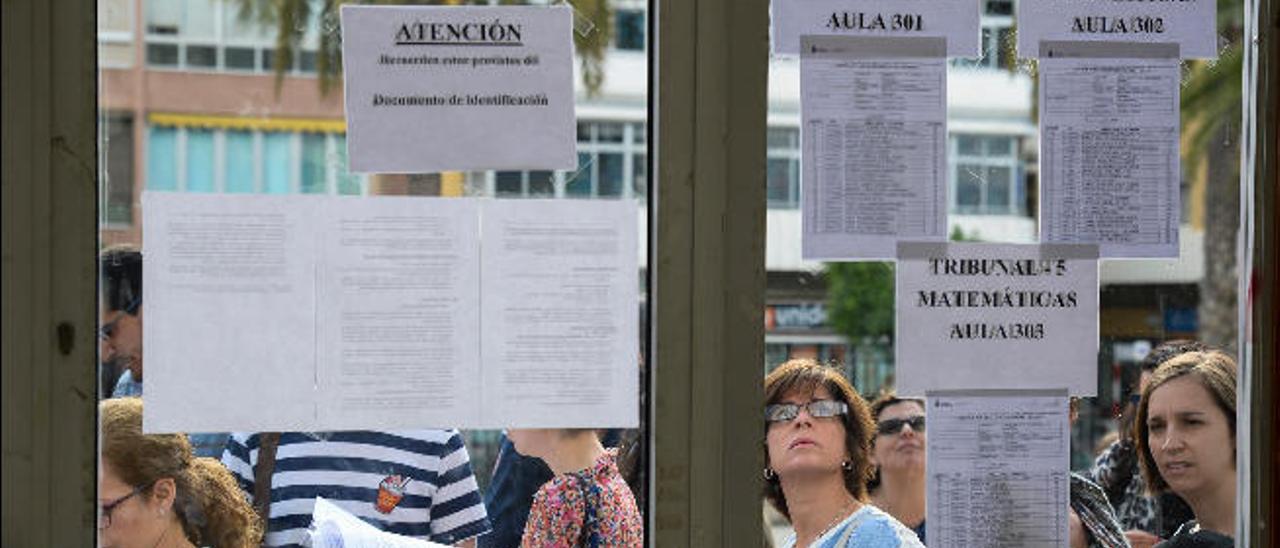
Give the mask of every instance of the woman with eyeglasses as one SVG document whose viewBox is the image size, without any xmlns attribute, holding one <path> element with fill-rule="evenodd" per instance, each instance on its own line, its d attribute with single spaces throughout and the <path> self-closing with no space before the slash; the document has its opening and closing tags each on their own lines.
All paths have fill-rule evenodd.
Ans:
<svg viewBox="0 0 1280 548">
<path fill-rule="evenodd" d="M 181 434 L 143 435 L 142 430 L 143 403 L 140 398 L 114 398 L 100 402 L 102 441 L 98 492 L 100 508 L 98 528 L 100 547 L 131 548 L 211 546 L 221 548 L 245 548 L 258 546 L 263 535 L 260 521 L 230 473 L 215 459 L 194 457 L 187 437 Z"/>
<path fill-rule="evenodd" d="M 1156 369 L 1143 391 L 1134 425 L 1139 461 L 1148 489 L 1155 493 L 1171 491 L 1182 497 L 1192 509 L 1195 519 L 1184 523 L 1170 539 L 1156 546 L 1233 546 L 1231 535 L 1235 528 L 1236 476 L 1236 404 L 1237 368 L 1234 359 L 1221 352 L 1187 352 L 1166 361 Z"/>
<path fill-rule="evenodd" d="M 923 400 L 896 397 L 893 392 L 886 392 L 871 404 L 877 432 L 873 447 L 872 462 L 875 472 L 868 486 L 872 503 L 912 529 L 921 541 L 925 542 L 926 494 L 926 455 L 925 406 Z"/>
<path fill-rule="evenodd" d="M 765 496 L 776 509 L 791 522 L 796 534 L 783 546 L 818 548 L 873 547 L 922 547 L 915 534 L 890 515 L 869 504 L 865 485 L 871 474 L 871 451 L 874 428 L 868 406 L 839 371 L 807 359 L 789 360 L 765 377 L 765 463 Z"/>
</svg>

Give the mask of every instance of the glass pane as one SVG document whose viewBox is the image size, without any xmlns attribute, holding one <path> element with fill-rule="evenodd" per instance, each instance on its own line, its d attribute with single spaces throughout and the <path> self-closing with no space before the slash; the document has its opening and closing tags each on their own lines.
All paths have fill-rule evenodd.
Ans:
<svg viewBox="0 0 1280 548">
<path fill-rule="evenodd" d="M 769 158 L 768 162 L 767 183 L 767 199 L 770 207 L 785 207 L 791 204 L 790 190 L 791 186 L 791 168 L 789 160 Z"/>
<path fill-rule="evenodd" d="M 324 134 L 307 133 L 302 135 L 302 155 L 301 192 L 309 194 L 321 194 L 326 192 L 326 139 Z"/>
<path fill-rule="evenodd" d="M 186 190 L 192 192 L 211 192 L 215 190 L 214 181 L 214 137 L 213 132 L 208 130 L 188 129 L 186 133 Z"/>
<path fill-rule="evenodd" d="M 592 156 L 583 153 L 579 153 L 579 159 L 578 163 L 579 171 L 574 174 L 568 174 L 572 178 L 566 182 L 566 195 L 576 197 L 591 197 L 592 179 L 595 168 Z"/>
<path fill-rule="evenodd" d="M 317 69 L 317 53 L 313 51 L 302 51 L 299 56 L 299 71 L 307 73 L 315 73 Z"/>
<path fill-rule="evenodd" d="M 553 171 L 532 171 L 527 173 L 528 179 L 528 196 L 533 197 L 544 198 L 553 197 L 555 192 L 554 185 L 555 176 Z"/>
<path fill-rule="evenodd" d="M 638 154 L 634 157 L 633 164 L 633 191 L 634 195 L 641 198 L 647 195 L 649 182 L 648 181 L 648 170 L 647 155 L 643 154 Z"/>
<path fill-rule="evenodd" d="M 788 128 L 769 128 L 767 131 L 767 146 L 771 149 L 791 149 L 795 147 L 794 137 L 798 132 L 797 130 Z"/>
<path fill-rule="evenodd" d="M 228 0 L 199 0 L 199 4 L 145 0 L 137 4 L 147 11 L 148 30 L 137 44 L 117 44 L 144 49 L 148 64 L 128 71 L 104 66 L 100 75 L 106 81 L 147 81 L 145 88 L 115 86 L 101 89 L 122 96 L 100 98 L 100 105 L 130 105 L 123 110 L 144 126 L 138 131 L 139 162 L 132 187 L 117 187 L 114 180 L 131 178 L 126 174 L 105 175 L 103 191 L 104 219 L 114 215 L 123 222 L 102 225 L 103 243 L 139 245 L 143 238 L 140 213 L 126 217 L 142 189 L 236 193 L 249 200 L 251 194 L 330 193 L 353 202 L 390 194 L 435 201 L 452 197 L 639 200 L 641 219 L 647 218 L 645 199 L 649 189 L 647 127 L 648 66 L 645 56 L 648 12 L 644 2 L 608 3 L 608 18 L 596 22 L 598 31 L 575 36 L 576 51 L 601 51 L 599 58 L 574 55 L 573 63 L 598 62 L 606 83 L 597 90 L 588 90 L 588 82 L 574 73 L 575 110 L 593 115 L 577 118 L 579 166 L 562 171 L 484 171 L 364 175 L 348 172 L 341 73 L 333 73 L 328 90 L 321 90 L 318 60 L 320 51 L 336 53 L 329 68 L 341 66 L 339 2 L 275 2 Z M 512 476 L 512 470 L 546 469 L 536 458 L 516 454 L 502 430 L 468 430 L 450 439 L 465 440 L 465 456 L 454 456 L 461 464 L 446 472 L 474 480 L 482 491 L 446 500 L 430 497 L 407 500 L 415 513 L 424 508 L 445 512 L 464 501 L 468 511 L 482 497 L 494 530 L 480 545 L 517 546 L 524 526 L 522 517 L 513 518 L 502 509 L 522 506 L 527 513 L 535 492 L 549 477 Z M 635 450 L 618 459 L 642 509 L 647 512 L 645 451 Z M 190 434 L 196 451 L 219 458 L 228 441 L 226 435 Z M 127 144 L 128 125 L 113 118 L 104 129 L 111 143 Z M 639 436 L 612 429 L 600 435 L 605 446 L 616 447 Z M 109 393 L 121 375 L 114 362 L 104 363 L 102 384 Z M 304 10 L 300 24 L 281 26 L 282 5 Z M 374 488 L 398 467 L 379 472 L 372 485 L 359 484 L 359 489 Z M 128 157 L 120 147 L 103 146 L 104 156 Z M 243 240 L 220 240 L 220 252 L 230 251 Z M 198 74 L 200 93 L 191 93 L 189 74 Z M 407 521 L 376 524 L 404 532 Z M 290 60 L 281 75 L 276 74 L 275 60 Z M 167 126 L 145 124 L 150 115 L 166 122 Z M 417 466 L 412 455 L 395 466 Z M 278 534 L 282 519 L 268 524 Z M 411 527 L 427 531 L 414 516 Z M 270 413 L 274 407 L 265 402 L 260 412 Z M 644 264 L 634 280 L 643 282 Z M 271 203 L 272 196 L 260 196 L 261 203 Z M 295 432 L 284 436 L 325 435 Z M 277 75 L 283 83 L 275 93 Z M 117 162 L 103 161 L 106 170 Z M 286 501 L 305 506 L 309 501 Z"/>
<path fill-rule="evenodd" d="M 218 0 L 185 0 L 181 3 L 184 9 L 184 24 L 179 33 L 185 38 L 208 39 L 216 38 L 216 24 L 217 20 L 216 11 Z"/>
<path fill-rule="evenodd" d="M 523 196 L 523 172 L 513 171 L 500 171 L 495 173 L 495 193 L 500 196 Z"/>
<path fill-rule="evenodd" d="M 217 48 L 213 46 L 193 45 L 189 45 L 185 47 L 186 55 L 186 64 L 190 67 L 216 67 L 217 63 Z"/>
<path fill-rule="evenodd" d="M 263 192 L 270 194 L 290 194 L 292 173 L 292 134 L 274 133 L 264 134 L 263 167 Z"/>
<path fill-rule="evenodd" d="M 614 197 L 621 196 L 624 187 L 623 174 L 623 158 L 621 154 L 612 154 L 607 153 L 598 155 L 598 172 L 600 177 L 597 192 L 600 197 Z"/>
<path fill-rule="evenodd" d="M 255 189 L 254 160 L 254 135 L 247 131 L 232 130 L 225 133 L 225 152 L 226 156 L 224 190 L 229 193 L 252 193 Z"/>
<path fill-rule="evenodd" d="M 336 154 L 337 154 L 335 169 L 337 174 L 338 194 L 343 195 L 362 195 L 361 185 L 359 176 L 350 172 L 348 165 L 348 158 L 345 135 L 334 136 Z"/>
<path fill-rule="evenodd" d="M 130 224 L 132 219 L 134 168 L 134 124 L 132 116 L 116 115 L 108 115 L 103 123 L 106 135 L 104 162 L 105 176 L 103 182 L 104 207 L 105 223 L 110 224 Z"/>
<path fill-rule="evenodd" d="M 1013 213 L 1013 207 L 1011 191 L 1012 185 L 1012 173 L 1008 167 L 992 167 L 987 170 L 988 175 L 987 184 L 987 199 L 988 211 L 992 213 L 1008 214 Z"/>
<path fill-rule="evenodd" d="M 177 131 L 172 127 L 153 126 L 149 128 L 147 155 L 147 175 L 146 188 L 153 190 L 176 190 L 178 186 L 177 157 Z"/>
<path fill-rule="evenodd" d="M 224 61 L 225 67 L 229 69 L 248 70 L 253 70 L 255 67 L 255 50 L 251 48 L 235 47 L 229 47 L 224 49 L 224 53 L 225 57 Z"/>
<path fill-rule="evenodd" d="M 623 140 L 623 124 L 619 123 L 600 123 L 596 125 L 597 129 L 596 140 L 598 142 L 621 143 Z"/>
<path fill-rule="evenodd" d="M 958 154 L 966 156 L 976 156 L 982 154 L 982 143 L 981 138 L 968 135 L 959 135 L 955 137 L 957 144 L 957 150 Z"/>
<path fill-rule="evenodd" d="M 175 44 L 147 44 L 146 50 L 147 54 L 147 64 L 154 66 L 176 66 L 178 63 L 178 46 Z"/>
<path fill-rule="evenodd" d="M 975 210 L 982 204 L 981 191 L 983 181 L 981 173 L 983 169 L 981 166 L 965 165 L 959 165 L 956 170 L 957 186 L 956 203 L 962 212 Z"/>
<path fill-rule="evenodd" d="M 644 50 L 645 46 L 644 30 L 645 26 L 645 17 L 644 12 L 637 10 L 618 10 L 616 14 L 617 38 L 616 42 L 618 50 L 628 50 L 639 51 Z"/>
</svg>

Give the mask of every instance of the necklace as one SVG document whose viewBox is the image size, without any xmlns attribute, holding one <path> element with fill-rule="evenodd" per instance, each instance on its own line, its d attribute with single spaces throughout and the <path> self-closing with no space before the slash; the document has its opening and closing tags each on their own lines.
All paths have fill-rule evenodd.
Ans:
<svg viewBox="0 0 1280 548">
<path fill-rule="evenodd" d="M 813 540 L 808 543 L 811 544 L 818 539 L 822 538 L 826 534 L 837 524 L 850 515 L 850 508 L 854 505 L 855 499 L 850 499 L 827 525 L 818 534 L 814 536 Z M 796 546 L 800 546 L 798 542 Z"/>
</svg>

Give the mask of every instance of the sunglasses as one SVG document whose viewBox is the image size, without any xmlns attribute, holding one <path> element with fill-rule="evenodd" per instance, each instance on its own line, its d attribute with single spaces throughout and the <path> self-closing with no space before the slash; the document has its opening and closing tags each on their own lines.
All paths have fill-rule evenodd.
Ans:
<svg viewBox="0 0 1280 548">
<path fill-rule="evenodd" d="M 105 529 L 111 526 L 112 518 L 112 513 L 114 509 L 127 500 L 134 496 L 142 493 L 148 489 L 150 485 L 145 486 L 140 486 L 135 488 L 127 494 L 120 497 L 108 503 L 101 505 L 98 524 L 98 529 Z"/>
<path fill-rule="evenodd" d="M 849 410 L 845 403 L 832 400 L 815 400 L 803 405 L 787 403 L 767 405 L 765 409 L 765 420 L 770 423 L 787 422 L 795 419 L 798 415 L 802 406 L 812 418 L 829 418 L 846 414 Z"/>
<path fill-rule="evenodd" d="M 910 425 L 913 431 L 919 433 L 923 433 L 926 427 L 925 416 L 919 415 L 914 417 L 889 419 L 881 421 L 877 424 L 877 430 L 880 435 L 893 435 L 901 432 L 904 425 Z"/>
</svg>

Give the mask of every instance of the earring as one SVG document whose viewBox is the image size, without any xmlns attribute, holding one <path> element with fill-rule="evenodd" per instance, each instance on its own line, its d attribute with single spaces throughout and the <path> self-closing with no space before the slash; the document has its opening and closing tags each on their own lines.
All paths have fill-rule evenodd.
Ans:
<svg viewBox="0 0 1280 548">
<path fill-rule="evenodd" d="M 777 477 L 777 473 L 770 468 L 766 467 L 763 470 L 763 477 L 768 481 L 774 481 Z"/>
<path fill-rule="evenodd" d="M 853 463 L 848 460 L 844 460 L 841 464 L 842 469 L 847 472 L 853 470 Z"/>
</svg>

